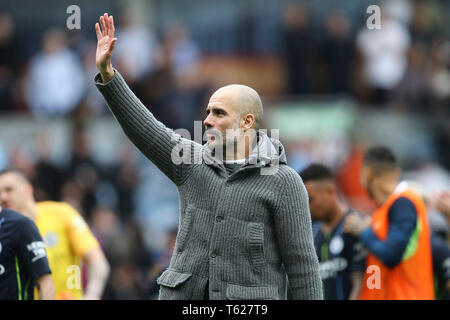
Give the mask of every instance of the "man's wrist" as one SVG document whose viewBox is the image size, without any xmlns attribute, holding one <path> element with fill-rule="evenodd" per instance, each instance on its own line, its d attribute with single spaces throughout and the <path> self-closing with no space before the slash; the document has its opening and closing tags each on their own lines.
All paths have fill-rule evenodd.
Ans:
<svg viewBox="0 0 450 320">
<path fill-rule="evenodd" d="M 367 237 L 369 233 L 370 235 L 371 231 L 371 228 L 369 227 L 362 229 L 358 236 L 359 240 L 360 239 Z"/>
<path fill-rule="evenodd" d="M 115 73 L 113 68 L 112 67 L 111 63 L 109 66 L 103 69 L 104 68 L 99 68 L 99 70 L 102 80 L 103 83 L 107 83 L 108 82 L 113 78 Z"/>
</svg>

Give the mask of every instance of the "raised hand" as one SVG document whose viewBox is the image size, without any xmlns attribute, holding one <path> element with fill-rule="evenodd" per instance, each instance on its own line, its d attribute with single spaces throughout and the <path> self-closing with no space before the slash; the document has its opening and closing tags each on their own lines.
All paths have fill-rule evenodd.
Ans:
<svg viewBox="0 0 450 320">
<path fill-rule="evenodd" d="M 115 31 L 113 18 L 106 13 L 100 17 L 101 31 L 99 23 L 95 23 L 95 28 L 97 36 L 96 64 L 97 68 L 98 68 L 104 83 L 109 81 L 114 75 L 114 71 L 112 67 L 111 60 L 112 55 L 117 38 L 114 37 L 114 33 Z"/>
</svg>

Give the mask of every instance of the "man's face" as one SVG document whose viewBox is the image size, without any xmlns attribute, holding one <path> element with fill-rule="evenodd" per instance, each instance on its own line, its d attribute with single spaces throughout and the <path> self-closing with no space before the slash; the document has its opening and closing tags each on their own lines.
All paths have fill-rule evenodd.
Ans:
<svg viewBox="0 0 450 320">
<path fill-rule="evenodd" d="M 206 110 L 207 116 L 204 122 L 206 129 L 212 129 L 212 131 L 218 130 L 222 136 L 223 141 L 217 141 L 217 137 L 212 133 L 207 133 L 207 139 L 208 143 L 215 144 L 219 143 L 222 145 L 228 145 L 233 144 L 235 139 L 231 136 L 226 134 L 227 129 L 240 129 L 240 116 L 236 109 L 234 97 L 232 92 L 224 90 L 217 90 L 211 97 Z"/>
<path fill-rule="evenodd" d="M 13 172 L 9 172 L 2 175 L 0 175 L 0 206 L 7 208 L 12 209 L 21 213 L 25 212 L 24 211 L 25 205 L 28 201 L 30 196 L 32 196 L 32 189 L 30 185 L 22 178 L 17 174 Z"/>
<path fill-rule="evenodd" d="M 367 166 L 363 165 L 363 166 L 360 173 L 360 182 L 362 186 L 366 189 L 370 197 L 373 198 L 372 183 L 373 177 L 372 170 Z"/>
<path fill-rule="evenodd" d="M 309 203 L 312 219 L 323 220 L 327 219 L 332 209 L 335 194 L 333 184 L 327 181 L 307 181 L 305 184 L 308 193 L 309 199 Z"/>
</svg>

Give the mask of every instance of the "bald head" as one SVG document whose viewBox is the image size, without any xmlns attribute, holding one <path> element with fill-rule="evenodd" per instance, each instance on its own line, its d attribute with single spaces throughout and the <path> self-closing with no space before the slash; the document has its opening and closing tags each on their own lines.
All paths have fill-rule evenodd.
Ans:
<svg viewBox="0 0 450 320">
<path fill-rule="evenodd" d="M 206 111 L 207 116 L 203 122 L 207 130 L 205 132 L 209 146 L 214 148 L 218 147 L 222 147 L 222 151 L 216 153 L 220 156 L 220 152 L 224 159 L 231 160 L 247 158 L 255 140 L 256 133 L 259 128 L 263 111 L 261 100 L 257 92 L 248 86 L 236 84 L 232 84 L 218 89 L 210 98 Z"/>
<path fill-rule="evenodd" d="M 15 169 L 5 169 L 0 171 L 0 206 L 12 209 L 24 214 L 28 216 L 30 205 L 34 203 L 33 189 L 31 185 L 28 180 L 23 173 Z M 32 218 L 31 216 L 28 217 Z"/>
<path fill-rule="evenodd" d="M 17 169 L 13 168 L 7 168 L 0 170 L 0 177 L 4 175 L 9 174 L 13 176 L 17 179 L 22 183 L 29 183 L 29 181 L 28 179 L 23 172 Z"/>
<path fill-rule="evenodd" d="M 232 84 L 220 88 L 212 95 L 211 99 L 219 99 L 227 101 L 239 117 L 243 117 L 248 114 L 252 114 L 254 117 L 254 122 L 252 127 L 255 129 L 259 128 L 263 113 L 263 109 L 261 100 L 259 94 L 252 88 L 244 85 L 238 84 Z"/>
</svg>

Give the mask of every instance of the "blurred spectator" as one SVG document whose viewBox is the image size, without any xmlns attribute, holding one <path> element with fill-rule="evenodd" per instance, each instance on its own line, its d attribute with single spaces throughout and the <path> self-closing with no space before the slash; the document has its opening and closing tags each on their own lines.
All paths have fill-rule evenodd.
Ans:
<svg viewBox="0 0 450 320">
<path fill-rule="evenodd" d="M 433 262 L 435 284 L 436 300 L 450 300 L 450 249 L 446 238 L 438 234 L 432 234 L 431 239 Z"/>
<path fill-rule="evenodd" d="M 135 300 L 142 299 L 139 290 L 139 278 L 138 273 L 137 266 L 133 264 L 128 262 L 120 263 L 116 268 L 112 269 L 111 276 L 110 296 L 107 295 L 103 298 L 110 300 L 110 299 L 119 300 Z"/>
<path fill-rule="evenodd" d="M 312 226 L 314 243 L 319 263 L 319 269 L 323 285 L 323 300 L 358 300 L 361 290 L 365 269 L 365 262 L 367 253 L 359 239 L 343 232 L 344 220 L 355 210 L 348 207 L 344 199 L 339 197 L 332 171 L 327 167 L 318 163 L 313 163 L 299 173 L 304 183 L 308 193 L 311 217 L 315 221 Z"/>
<path fill-rule="evenodd" d="M 430 149 L 433 163 L 418 157 L 419 152 L 407 154 L 408 161 L 419 167 L 418 172 L 406 171 L 434 192 L 449 189 L 450 151 L 450 44 L 448 40 L 448 1 L 398 0 L 382 1 L 391 19 L 382 12 L 382 30 L 362 29 L 356 37 L 351 30 L 365 14 L 357 0 L 344 3 L 347 10 L 333 9 L 318 2 L 302 2 L 285 7 L 285 3 L 232 0 L 221 3 L 219 9 L 213 2 L 193 1 L 192 6 L 201 4 L 202 10 L 182 13 L 186 25 L 168 23 L 183 9 L 172 1 L 154 3 L 150 14 L 136 11 L 119 16 L 116 34 L 119 38 L 114 64 L 132 83 L 137 95 L 159 120 L 172 128 L 192 129 L 192 119 L 201 119 L 212 82 L 204 83 L 206 77 L 232 82 L 234 74 L 250 76 L 254 69 L 239 65 L 238 70 L 233 71 L 233 59 L 244 52 L 265 61 L 267 52 L 274 65 L 274 78 L 280 78 L 280 92 L 296 95 L 315 93 L 353 93 L 359 84 L 365 85 L 373 97 L 358 95 L 356 103 L 356 119 L 371 121 L 376 113 L 366 113 L 364 104 L 387 101 L 406 111 L 402 117 L 405 122 L 413 124 L 413 116 L 419 114 L 419 123 L 435 141 L 416 139 L 415 131 L 387 130 L 386 123 L 392 120 L 391 114 L 380 117 L 375 127 L 396 145 L 400 140 L 414 150 Z M 95 35 L 90 27 L 70 31 L 68 41 L 61 31 L 45 31 L 53 21 L 53 11 L 45 10 L 34 16 L 47 23 L 37 26 L 33 17 L 22 12 L 19 0 L 10 13 L 0 13 L 0 167 L 11 165 L 20 169 L 33 181 L 37 199 L 65 200 L 79 210 L 91 223 L 114 265 L 105 299 L 153 298 L 157 296 L 156 278 L 167 263 L 178 221 L 178 198 L 176 188 L 131 146 L 115 149 L 113 158 L 108 164 L 97 162 L 99 150 L 89 147 L 93 132 L 86 130 L 88 122 L 95 127 L 98 121 L 120 130 L 111 119 L 99 118 L 108 111 L 101 96 L 92 84 L 97 69 L 95 65 Z M 357 146 L 347 151 L 348 138 L 309 139 L 284 140 L 290 167 L 301 170 L 314 160 L 336 167 L 339 190 L 355 208 L 367 213 L 372 212 L 374 205 L 359 182 L 363 149 Z M 26 111 L 42 117 L 71 114 L 77 124 L 72 143 L 53 144 L 52 136 L 41 136 L 33 121 L 20 128 L 20 138 L 9 141 L 16 133 L 6 127 L 13 124 L 18 111 Z M 217 67 L 230 66 L 230 75 L 204 73 L 211 57 Z M 430 224 L 443 232 L 445 219 L 436 209 L 430 212 Z M 299 125 L 317 127 L 314 121 L 298 119 Z M 90 6 L 83 9 L 83 19 L 90 20 Z M 41 51 L 37 50 L 42 30 L 44 34 Z M 361 69 L 354 63 L 361 55 L 363 61 Z M 67 123 L 64 117 L 55 121 L 62 127 Z M 374 142 L 370 133 L 361 143 Z M 280 31 L 279 10 L 284 8 Z M 60 159 L 50 152 L 57 149 L 61 153 Z M 13 110 L 11 121 L 3 115 Z M 355 76 L 360 70 L 364 72 L 362 80 Z M 222 56 L 225 52 L 227 63 L 222 65 Z M 71 128 L 62 128 L 70 136 Z M 319 100 L 328 98 L 318 94 Z M 36 3 L 35 8 L 46 7 Z"/>
<path fill-rule="evenodd" d="M 449 225 L 442 213 L 445 213 L 445 202 L 450 199 L 450 192 L 440 192 L 430 193 L 427 187 L 415 181 L 407 181 L 408 185 L 421 195 L 427 207 L 427 211 L 431 234 L 431 241 L 433 264 L 435 291 L 436 300 L 450 300 L 450 249 L 447 240 L 449 233 Z M 448 201 L 449 209 L 450 211 L 450 201 Z M 444 203 L 444 207 L 440 206 Z"/>
<path fill-rule="evenodd" d="M 174 123 L 174 128 L 184 128 L 192 131 L 192 121 L 198 113 L 199 108 L 203 110 L 204 104 L 207 94 L 205 85 L 199 77 L 198 71 L 200 63 L 201 54 L 198 45 L 190 38 L 189 29 L 185 26 L 180 24 L 176 24 L 169 27 L 165 34 L 163 41 L 164 53 L 168 60 L 170 72 L 172 73 L 175 87 L 174 98 L 167 111 L 172 114 L 177 114 L 177 118 L 171 116 L 170 123 L 177 119 L 177 123 Z"/>
<path fill-rule="evenodd" d="M 119 25 L 117 29 L 116 36 L 120 40 L 115 49 L 115 57 L 117 60 L 117 67 L 121 70 L 121 74 L 126 78 L 128 82 L 132 84 L 141 80 L 143 76 L 153 71 L 155 67 L 155 64 L 159 49 L 155 37 L 150 28 L 144 25 L 140 16 L 136 13 L 130 11 L 120 16 Z"/>
<path fill-rule="evenodd" d="M 412 17 L 415 13 L 413 2 L 412 0 L 383 0 L 381 4 L 389 13 L 392 17 L 394 19 L 406 25 L 410 24 Z"/>
<path fill-rule="evenodd" d="M 447 190 L 434 194 L 431 200 L 434 207 L 446 216 L 449 222 L 450 222 L 450 190 Z"/>
<path fill-rule="evenodd" d="M 325 42 L 322 48 L 322 56 L 324 60 L 324 63 L 328 65 L 327 77 L 328 81 L 328 92 L 333 93 L 348 93 L 350 90 L 350 83 L 352 71 L 352 65 L 354 57 L 354 43 L 350 31 L 350 20 L 344 12 L 337 10 L 333 10 L 328 16 L 326 22 L 326 29 L 327 33 L 325 38 Z"/>
<path fill-rule="evenodd" d="M 36 171 L 34 165 L 33 160 L 33 155 L 31 151 L 27 149 L 22 145 L 16 145 L 8 151 L 9 153 L 9 165 L 23 172 L 27 177 L 34 177 Z"/>
<path fill-rule="evenodd" d="M 150 109 L 157 119 L 172 129 L 183 128 L 192 131 L 193 124 L 192 121 L 197 116 L 199 109 L 203 109 L 205 97 L 207 96 L 208 90 L 206 85 L 199 76 L 198 71 L 201 56 L 199 48 L 196 44 L 189 36 L 189 30 L 184 26 L 180 24 L 176 24 L 169 27 L 164 33 L 162 41 L 161 53 L 158 57 L 157 69 L 146 77 L 143 78 L 136 88 L 136 93 L 142 100 L 144 104 Z"/>
<path fill-rule="evenodd" d="M 415 180 L 405 180 L 410 187 L 414 190 L 421 195 L 427 207 L 428 220 L 432 233 L 438 234 L 446 240 L 450 225 L 447 224 L 446 218 L 440 210 L 439 206 L 437 204 L 440 198 L 446 192 L 433 192 L 430 187 L 419 182 Z"/>
<path fill-rule="evenodd" d="M 439 13 L 440 9 L 436 9 L 435 5 L 436 1 L 415 1 L 414 6 L 414 12 L 411 23 L 411 33 L 412 37 L 415 41 L 419 41 L 426 44 L 428 46 L 432 45 L 433 39 L 434 41 L 439 34 L 440 30 L 439 26 L 440 22 L 442 13 Z"/>
<path fill-rule="evenodd" d="M 178 127 L 179 116 L 175 117 L 173 115 L 173 111 L 167 106 L 174 105 L 175 80 L 167 58 L 166 57 L 157 70 L 146 77 L 144 77 L 140 83 L 136 84 L 136 94 L 147 108 L 149 108 L 156 118 L 172 129 L 176 129 Z"/>
<path fill-rule="evenodd" d="M 140 182 L 135 193 L 135 215 L 143 232 L 144 240 L 146 247 L 153 252 L 159 252 L 165 249 L 167 242 L 168 232 L 178 226 L 179 212 L 178 192 L 169 179 L 164 174 L 160 172 L 156 166 L 151 163 L 141 163 L 140 170 Z M 144 156 L 140 159 L 144 162 Z"/>
<path fill-rule="evenodd" d="M 96 236 L 110 261 L 112 268 L 124 262 L 129 261 L 138 262 L 138 256 L 139 244 L 135 241 L 137 240 L 132 231 L 130 225 L 121 223 L 116 213 L 108 207 L 96 207 L 92 209 L 91 223 L 91 227 L 95 236 Z"/>
<path fill-rule="evenodd" d="M 50 144 L 49 137 L 45 135 L 40 135 L 36 137 L 36 144 L 37 161 L 35 164 L 35 173 L 31 182 L 34 188 L 34 192 L 36 201 L 40 201 L 51 200 L 56 201 L 60 199 L 60 190 L 62 174 L 61 170 L 52 163 L 50 156 Z"/>
<path fill-rule="evenodd" d="M 14 111 L 14 96 L 13 92 L 15 83 L 15 75 L 19 70 L 19 59 L 20 55 L 19 48 L 15 34 L 15 24 L 12 16 L 7 13 L 0 13 L 0 102 L 0 112 L 5 111 Z"/>
<path fill-rule="evenodd" d="M 450 191 L 448 190 L 429 194 L 425 196 L 427 206 L 429 211 L 430 227 L 432 231 L 432 235 L 431 239 L 433 260 L 433 265 L 435 281 L 435 285 L 436 299 L 441 300 L 450 300 L 450 249 L 448 241 L 448 237 L 450 233 Z"/>
<path fill-rule="evenodd" d="M 340 165 L 336 171 L 336 180 L 339 188 L 343 195 L 347 200 L 350 206 L 361 212 L 368 214 L 372 213 L 375 208 L 375 203 L 369 196 L 367 192 L 361 184 L 360 180 L 360 176 L 363 164 L 364 149 L 362 146 L 354 145 L 350 151 L 347 158 Z"/>
<path fill-rule="evenodd" d="M 423 43 L 418 42 L 413 44 L 409 51 L 408 58 L 408 65 L 405 73 L 393 92 L 393 101 L 400 107 L 404 109 L 422 111 L 422 112 L 428 110 L 430 94 L 429 81 L 429 75 L 427 63 L 427 49 Z"/>
<path fill-rule="evenodd" d="M 164 41 L 164 45 L 166 49 L 166 52 L 169 56 L 170 63 L 173 71 L 176 77 L 181 77 L 195 74 L 200 61 L 200 51 L 196 44 L 190 38 L 188 29 L 184 26 L 180 24 L 175 24 L 168 28 L 165 34 Z"/>
<path fill-rule="evenodd" d="M 83 69 L 78 57 L 67 47 L 65 34 L 61 30 L 53 29 L 46 32 L 43 38 L 42 45 L 42 50 L 33 57 L 31 63 L 27 83 L 26 94 L 27 102 L 33 114 L 37 116 L 44 116 L 63 115 L 68 113 L 74 109 L 80 101 L 84 93 L 85 85 L 83 73 Z"/>
<path fill-rule="evenodd" d="M 173 251 L 175 245 L 177 230 L 173 228 L 169 233 L 167 245 L 167 248 L 158 254 L 157 255 L 154 262 L 152 268 L 147 272 L 145 280 L 148 286 L 146 289 L 146 295 L 151 299 L 158 299 L 159 290 L 159 286 L 156 281 L 163 271 L 168 268 Z"/>
<path fill-rule="evenodd" d="M 448 107 L 450 104 L 450 41 L 445 41 L 432 48 L 431 59 L 433 63 L 430 78 L 430 88 L 433 95 L 432 100 L 433 111 L 447 118 L 450 116 Z"/>
<path fill-rule="evenodd" d="M 85 216 L 85 213 L 81 210 L 83 210 L 82 204 L 84 199 L 83 200 L 84 195 L 81 189 L 75 181 L 70 179 L 66 179 L 60 186 L 61 190 L 61 200 L 68 203 L 72 206 L 84 216 Z"/>
<path fill-rule="evenodd" d="M 134 198 L 135 193 L 140 181 L 139 179 L 137 155 L 128 144 L 127 146 L 122 148 L 119 155 L 118 165 L 113 169 L 113 184 L 116 186 L 118 195 L 118 210 L 120 218 L 124 221 L 130 221 L 135 211 Z"/>
<path fill-rule="evenodd" d="M 144 284 L 140 281 L 141 275 L 146 274 L 149 263 L 149 253 L 144 249 L 141 237 L 136 227 L 132 224 L 122 224 L 115 213 L 110 208 L 104 207 L 96 207 L 92 213 L 91 226 L 93 233 L 97 238 L 111 266 L 111 270 L 110 285 L 105 289 L 104 299 L 143 299 Z"/>
<path fill-rule="evenodd" d="M 446 117 L 436 131 L 436 147 L 438 152 L 437 157 L 441 164 L 448 170 L 450 170 L 450 120 L 448 112 L 446 116 L 444 113 L 444 117 Z"/>
<path fill-rule="evenodd" d="M 95 64 L 95 60 L 91 57 L 95 56 L 96 48 L 96 42 L 91 41 L 87 43 L 83 50 L 82 55 L 82 59 L 84 67 L 84 72 L 85 82 L 88 84 L 86 90 L 83 102 L 80 107 L 85 106 L 87 110 L 83 110 L 86 112 L 86 116 L 88 117 L 92 115 L 98 115 L 106 112 L 107 108 L 104 103 L 102 97 L 98 92 L 95 87 L 96 86 L 91 85 L 94 78 L 98 71 Z"/>
<path fill-rule="evenodd" d="M 65 196 L 72 195 L 73 199 L 77 198 L 77 194 L 78 192 L 82 202 L 77 205 L 72 204 L 77 208 L 81 206 L 80 210 L 85 216 L 88 221 L 90 219 L 89 214 L 96 204 L 96 188 L 100 179 L 100 171 L 97 165 L 93 159 L 89 149 L 88 140 L 85 132 L 83 129 L 77 128 L 74 133 L 72 143 L 72 155 L 68 165 L 65 169 L 65 186 L 64 191 L 70 193 L 65 193 Z M 71 203 L 68 199 L 67 202 Z"/>
<path fill-rule="evenodd" d="M 443 190 L 450 189 L 450 172 L 435 162 L 422 160 L 417 166 L 415 170 L 409 170 L 405 175 L 408 179 L 413 180 L 422 185 L 426 187 L 428 193 L 433 193 L 439 192 Z"/>
<path fill-rule="evenodd" d="M 387 10 L 382 10 L 381 17 L 381 29 L 368 29 L 365 25 L 359 32 L 357 36 L 357 46 L 363 57 L 363 72 L 366 83 L 371 91 L 369 99 L 371 103 L 380 104 L 386 103 L 389 99 L 389 95 L 402 79 L 407 67 L 407 54 L 411 40 L 407 28 L 400 22 L 393 19 Z"/>
<path fill-rule="evenodd" d="M 283 45 L 283 55 L 286 66 L 288 93 L 295 95 L 300 94 L 308 93 L 310 89 L 309 85 L 310 81 L 307 68 L 311 58 L 311 52 L 312 38 L 310 34 L 308 13 L 306 9 L 298 4 L 294 4 L 285 8 L 283 19 L 283 33 L 282 37 Z"/>
</svg>

